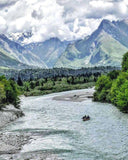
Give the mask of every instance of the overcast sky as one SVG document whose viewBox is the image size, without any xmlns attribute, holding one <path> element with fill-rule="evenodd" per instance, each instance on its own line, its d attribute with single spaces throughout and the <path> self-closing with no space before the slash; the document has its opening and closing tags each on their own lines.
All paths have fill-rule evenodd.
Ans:
<svg viewBox="0 0 128 160">
<path fill-rule="evenodd" d="M 128 0 L 0 0 L 0 32 L 6 34 L 11 33 L 32 31 L 33 35 L 29 41 L 29 42 L 36 41 L 43 41 L 51 37 L 57 37 L 62 40 L 67 39 L 65 40 L 70 40 L 82 38 L 92 33 L 98 26 L 102 19 L 116 20 L 119 19 L 126 19 L 128 16 Z"/>
</svg>

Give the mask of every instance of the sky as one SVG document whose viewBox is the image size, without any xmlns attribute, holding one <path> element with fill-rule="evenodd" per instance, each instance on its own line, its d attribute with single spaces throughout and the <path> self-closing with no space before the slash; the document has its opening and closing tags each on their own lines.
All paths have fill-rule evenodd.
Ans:
<svg viewBox="0 0 128 160">
<path fill-rule="evenodd" d="M 0 33 L 9 34 L 15 33 L 12 35 L 17 35 L 16 33 L 20 34 L 18 33 L 32 32 L 32 37 L 24 43 L 37 42 L 44 41 L 52 37 L 57 37 L 61 40 L 74 40 L 83 38 L 88 35 L 89 35 L 98 27 L 100 23 L 103 19 L 114 20 L 128 19 L 128 0 L 0 0 Z"/>
</svg>

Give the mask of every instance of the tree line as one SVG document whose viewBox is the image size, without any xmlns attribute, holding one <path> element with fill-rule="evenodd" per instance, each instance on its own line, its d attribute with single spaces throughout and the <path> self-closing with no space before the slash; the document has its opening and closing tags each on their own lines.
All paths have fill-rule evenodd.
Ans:
<svg viewBox="0 0 128 160">
<path fill-rule="evenodd" d="M 18 78 L 17 82 L 19 86 L 21 86 L 22 91 L 23 91 L 26 96 L 33 96 L 42 95 L 50 93 L 65 91 L 69 90 L 78 89 L 83 89 L 85 88 L 94 86 L 95 83 L 98 77 L 98 76 L 91 75 L 87 77 L 83 76 L 75 77 L 77 76 L 62 77 L 44 78 L 39 79 L 35 80 L 26 81 L 22 81 L 20 77 Z"/>
<path fill-rule="evenodd" d="M 35 69 L 25 69 L 21 70 L 7 69 L 0 69 L 0 75 L 5 75 L 7 79 L 13 78 L 16 82 L 18 79 L 18 77 L 20 77 L 22 81 L 26 81 L 35 80 L 43 78 L 48 78 L 61 77 L 65 77 L 74 76 L 72 77 L 79 76 L 85 76 L 95 75 L 93 74 L 98 75 L 110 72 L 110 71 L 120 69 L 119 67 L 106 66 L 98 66 L 98 67 L 75 69 L 65 68 L 61 68 L 45 69 L 39 69 L 41 68 Z"/>
<path fill-rule="evenodd" d="M 125 55 L 124 53 L 122 64 L 122 70 L 113 71 L 107 74 L 108 75 L 103 75 L 99 77 L 97 81 L 95 86 L 96 92 L 94 94 L 94 100 L 97 101 L 104 102 L 108 102 L 113 104 L 119 108 L 122 112 L 127 112 L 128 114 L 128 51 Z"/>
</svg>

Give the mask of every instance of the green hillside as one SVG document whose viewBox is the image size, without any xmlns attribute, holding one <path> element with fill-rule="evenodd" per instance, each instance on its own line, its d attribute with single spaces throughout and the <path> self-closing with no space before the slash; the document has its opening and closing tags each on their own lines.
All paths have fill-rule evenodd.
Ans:
<svg viewBox="0 0 128 160">
<path fill-rule="evenodd" d="M 62 67 L 79 68 L 83 67 L 102 66 L 102 65 L 106 66 L 110 65 L 111 66 L 121 66 L 121 62 L 123 54 L 128 51 L 128 49 L 124 43 L 124 38 L 123 40 L 124 34 L 125 34 L 123 30 L 119 29 L 119 26 L 112 24 L 115 22 L 105 21 L 105 20 L 100 24 L 99 28 L 88 37 L 82 40 L 77 41 L 72 44 L 68 45 L 67 49 L 65 51 L 57 62 L 55 66 L 56 67 Z M 119 33 L 117 32 L 120 31 Z M 126 40 L 126 35 L 125 38 Z M 122 32 L 122 36 L 121 34 Z"/>
<path fill-rule="evenodd" d="M 0 48 L 0 68 L 11 68 L 18 69 L 27 68 L 27 65 L 21 63 L 9 55 L 7 52 Z"/>
</svg>

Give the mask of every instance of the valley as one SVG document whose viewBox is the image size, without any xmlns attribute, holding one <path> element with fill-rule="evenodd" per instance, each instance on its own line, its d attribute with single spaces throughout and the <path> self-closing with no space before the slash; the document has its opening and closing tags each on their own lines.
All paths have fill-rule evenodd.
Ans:
<svg viewBox="0 0 128 160">
<path fill-rule="evenodd" d="M 27 44 L 23 42 L 27 42 L 32 35 L 31 33 L 25 34 L 20 34 L 18 38 L 11 37 L 1 34 L 0 37 L 0 48 L 1 56 L 6 56 L 2 61 L 0 65 L 1 67 L 16 68 L 15 66 L 16 62 L 18 65 L 18 69 L 29 68 L 65 68 L 69 68 L 78 69 L 83 67 L 106 66 L 115 66 L 120 67 L 122 58 L 124 53 L 128 52 L 128 33 L 127 35 L 128 27 L 128 20 L 115 21 L 103 20 L 99 26 L 92 34 L 88 36 L 83 39 L 81 39 L 74 41 L 65 41 L 67 40 L 62 41 L 55 37 L 53 37 L 45 41 L 39 42 L 35 42 Z M 7 59 L 8 59 L 12 62 L 9 65 Z M 15 59 L 11 60 L 10 58 Z M 24 64 L 24 68 L 23 65 L 21 65 Z"/>
<path fill-rule="evenodd" d="M 30 0 L 0 0 L 0 160 L 128 160 L 128 79 L 128 0 Z"/>
</svg>

